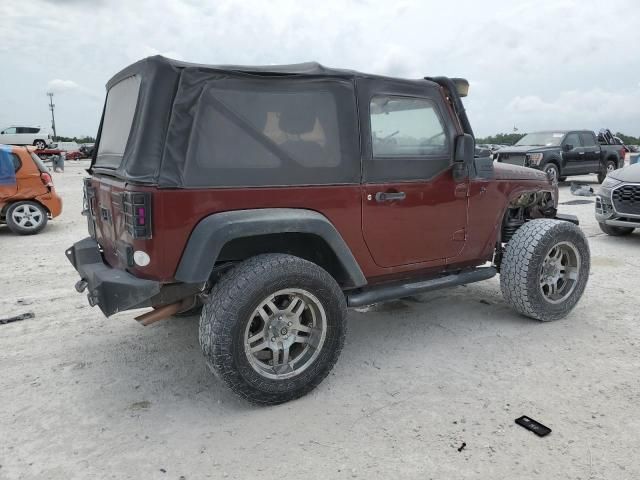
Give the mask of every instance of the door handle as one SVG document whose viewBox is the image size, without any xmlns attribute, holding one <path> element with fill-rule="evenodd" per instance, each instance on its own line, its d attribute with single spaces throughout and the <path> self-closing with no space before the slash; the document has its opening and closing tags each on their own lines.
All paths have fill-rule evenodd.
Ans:
<svg viewBox="0 0 640 480">
<path fill-rule="evenodd" d="M 579 152 L 579 155 L 583 155 L 586 153 L 584 152 Z"/>
<path fill-rule="evenodd" d="M 405 200 L 406 196 L 405 192 L 378 192 L 374 195 L 377 202 L 398 201 Z"/>
</svg>

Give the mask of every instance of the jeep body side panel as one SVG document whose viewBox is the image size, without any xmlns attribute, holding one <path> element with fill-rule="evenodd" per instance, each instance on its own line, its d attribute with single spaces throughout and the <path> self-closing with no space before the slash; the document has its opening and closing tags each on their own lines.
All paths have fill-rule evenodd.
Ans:
<svg viewBox="0 0 640 480">
<path fill-rule="evenodd" d="M 175 277 L 178 281 L 189 283 L 203 282 L 208 279 L 223 247 L 232 240 L 254 236 L 271 234 L 302 233 L 316 235 L 325 240 L 346 272 L 348 280 L 345 287 L 359 287 L 366 284 L 366 280 L 357 262 L 340 234 L 326 217 L 312 210 L 283 208 L 270 208 L 232 211 L 213 214 L 200 221 L 191 234 L 177 270 Z"/>
</svg>

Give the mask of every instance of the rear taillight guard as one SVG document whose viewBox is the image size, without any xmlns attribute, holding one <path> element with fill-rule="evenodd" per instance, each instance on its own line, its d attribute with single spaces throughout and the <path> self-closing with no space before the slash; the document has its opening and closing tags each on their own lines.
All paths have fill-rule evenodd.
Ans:
<svg viewBox="0 0 640 480">
<path fill-rule="evenodd" d="M 93 200 L 95 196 L 95 188 L 91 184 L 91 179 L 87 176 L 83 181 L 83 206 L 82 215 L 90 215 L 92 219 L 95 216 L 93 206 Z"/>
<path fill-rule="evenodd" d="M 152 238 L 151 211 L 151 193 L 124 192 L 122 196 L 122 204 L 125 222 L 125 227 L 129 233 L 133 238 L 148 239 Z"/>
</svg>

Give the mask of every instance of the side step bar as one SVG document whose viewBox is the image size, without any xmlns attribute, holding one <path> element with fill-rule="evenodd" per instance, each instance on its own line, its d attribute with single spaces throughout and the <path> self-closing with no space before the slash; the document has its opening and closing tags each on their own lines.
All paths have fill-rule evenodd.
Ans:
<svg viewBox="0 0 640 480">
<path fill-rule="evenodd" d="M 347 293 L 347 305 L 350 307 L 360 307 L 365 305 L 402 298 L 443 288 L 467 284 L 489 279 L 497 274 L 497 269 L 494 267 L 482 267 L 471 270 L 468 270 L 428 279 L 408 282 L 395 282 L 379 285 L 364 289 L 351 293 Z"/>
</svg>

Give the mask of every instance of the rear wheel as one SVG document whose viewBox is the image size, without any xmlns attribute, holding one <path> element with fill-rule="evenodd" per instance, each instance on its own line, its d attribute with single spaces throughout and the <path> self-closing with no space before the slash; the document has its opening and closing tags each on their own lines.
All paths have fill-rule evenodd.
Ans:
<svg viewBox="0 0 640 480">
<path fill-rule="evenodd" d="M 266 405 L 282 403 L 303 396 L 317 386 L 332 369 L 344 344 L 346 325 L 346 304 L 344 295 L 334 279 L 323 269 L 312 263 L 294 256 L 279 254 L 265 254 L 248 259 L 227 272 L 213 288 L 200 319 L 200 343 L 212 372 L 240 396 L 254 403 Z"/>
<path fill-rule="evenodd" d="M 616 170 L 617 166 L 615 161 L 611 160 L 607 161 L 602 169 L 598 174 L 598 183 L 602 183 L 608 174 Z"/>
<path fill-rule="evenodd" d="M 46 226 L 48 219 L 48 214 L 44 207 L 37 202 L 27 201 L 21 201 L 11 205 L 7 211 L 6 218 L 6 222 L 9 228 L 15 233 L 23 235 L 30 235 L 38 233 Z"/>
<path fill-rule="evenodd" d="M 560 177 L 560 175 L 558 167 L 553 163 L 548 163 L 543 169 L 543 170 L 552 181 L 553 183 L 557 183 Z"/>
<path fill-rule="evenodd" d="M 635 229 L 631 227 L 620 227 L 608 225 L 604 223 L 599 223 L 599 226 L 602 231 L 608 235 L 613 236 L 623 236 L 631 234 Z"/>
<path fill-rule="evenodd" d="M 536 219 L 525 223 L 513 236 L 507 245 L 501 265 L 500 283 L 503 296 L 509 305 L 522 314 L 541 321 L 557 320 L 566 316 L 580 299 L 587 283 L 590 267 L 590 252 L 587 240 L 580 228 L 569 222 L 547 219 Z"/>
</svg>

